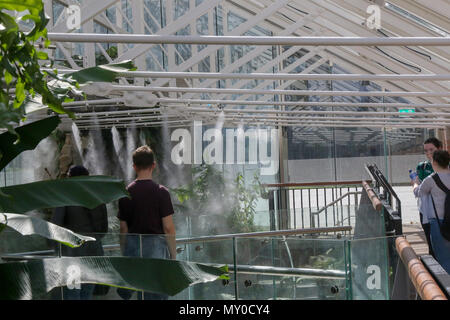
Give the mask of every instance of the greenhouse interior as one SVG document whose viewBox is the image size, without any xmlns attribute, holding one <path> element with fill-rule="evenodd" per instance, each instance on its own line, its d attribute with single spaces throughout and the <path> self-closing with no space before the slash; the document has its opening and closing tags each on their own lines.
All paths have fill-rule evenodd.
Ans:
<svg viewBox="0 0 450 320">
<path fill-rule="evenodd" d="M 432 229 L 428 239 L 411 172 L 419 171 L 419 163 L 436 164 L 423 149 L 434 138 L 441 142 L 439 149 L 450 151 L 450 24 L 450 0 L 76 0 L 0 1 L 0 19 L 2 92 L 0 106 L 0 300 L 66 300 L 88 287 L 91 292 L 80 299 L 98 300 L 147 299 L 149 291 L 170 300 L 444 300 L 450 299 L 450 241 L 442 237 L 439 248 Z M 130 256 L 123 249 L 122 202 L 138 179 L 133 153 L 147 145 L 156 157 L 152 180 L 169 192 L 175 233 L 135 234 L 138 254 Z M 89 209 L 106 206 L 104 231 L 75 230 L 53 221 L 58 208 L 76 207 Z M 146 239 L 166 238 L 176 252 L 170 260 L 146 255 Z M 67 173 L 76 165 L 87 168 L 90 177 L 75 177 Z M 84 254 L 92 244 L 100 244 L 100 254 Z"/>
</svg>

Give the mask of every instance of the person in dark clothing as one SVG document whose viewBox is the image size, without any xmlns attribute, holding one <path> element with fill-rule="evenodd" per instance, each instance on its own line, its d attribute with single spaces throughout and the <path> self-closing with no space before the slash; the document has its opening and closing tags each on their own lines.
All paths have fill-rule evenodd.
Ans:
<svg viewBox="0 0 450 320">
<path fill-rule="evenodd" d="M 55 224 L 71 230 L 71 231 L 96 238 L 98 240 L 85 242 L 81 247 L 73 248 L 66 246 L 58 246 L 58 255 L 75 257 L 88 256 L 104 256 L 102 244 L 100 239 L 104 237 L 108 230 L 108 222 L 106 205 L 102 204 L 92 210 L 81 206 L 70 206 L 55 208 L 54 212 L 50 221 Z M 68 289 L 66 286 L 63 290 L 64 299 L 69 300 L 87 300 L 91 298 L 95 287 L 95 284 L 82 284 L 80 289 Z M 74 166 L 69 169 L 68 177 L 81 176 L 86 176 L 90 174 L 84 166 Z"/>
<path fill-rule="evenodd" d="M 153 152 L 148 146 L 142 146 L 135 150 L 133 154 L 133 167 L 138 177 L 126 187 L 131 198 L 123 198 L 119 200 L 119 210 L 118 217 L 120 221 L 121 245 L 124 256 L 137 256 L 149 258 L 172 259 L 176 259 L 175 228 L 172 216 L 174 212 L 169 192 L 167 188 L 152 181 L 152 175 L 156 165 Z M 166 300 L 169 296 L 155 293 L 144 292 L 144 300 Z M 118 288 L 117 292 L 124 299 L 131 299 L 132 291 Z M 142 298 L 139 293 L 138 299 Z"/>
</svg>

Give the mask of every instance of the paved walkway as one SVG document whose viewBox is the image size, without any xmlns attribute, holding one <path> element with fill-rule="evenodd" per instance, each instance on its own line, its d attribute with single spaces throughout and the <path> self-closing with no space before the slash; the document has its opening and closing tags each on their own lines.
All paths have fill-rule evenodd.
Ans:
<svg viewBox="0 0 450 320">
<path fill-rule="evenodd" d="M 427 246 L 425 235 L 422 228 L 420 224 L 420 220 L 419 215 L 417 208 L 417 201 L 414 197 L 411 186 L 395 186 L 394 189 L 400 199 L 401 203 L 402 210 L 403 232 L 406 238 L 411 245 L 415 251 L 417 255 L 428 254 L 428 244 Z"/>
<path fill-rule="evenodd" d="M 428 252 L 428 244 L 427 246 L 425 235 L 422 228 L 420 224 L 403 224 L 403 234 L 405 235 L 406 239 L 411 245 L 418 256 L 426 254 L 430 254 Z"/>
</svg>

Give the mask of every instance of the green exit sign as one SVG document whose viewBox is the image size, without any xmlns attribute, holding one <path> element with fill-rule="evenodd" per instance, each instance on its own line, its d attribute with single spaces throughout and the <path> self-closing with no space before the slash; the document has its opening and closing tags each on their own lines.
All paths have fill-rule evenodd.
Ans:
<svg viewBox="0 0 450 320">
<path fill-rule="evenodd" d="M 405 109 L 399 109 L 399 113 L 415 113 L 415 108 L 407 108 Z"/>
</svg>

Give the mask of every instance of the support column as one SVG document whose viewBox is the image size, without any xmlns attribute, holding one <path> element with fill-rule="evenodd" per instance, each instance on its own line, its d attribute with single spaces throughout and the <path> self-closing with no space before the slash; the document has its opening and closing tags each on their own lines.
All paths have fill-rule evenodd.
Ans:
<svg viewBox="0 0 450 320">
<path fill-rule="evenodd" d="M 288 150 L 287 131 L 287 127 L 280 126 L 279 133 L 279 151 L 280 149 L 279 158 L 279 168 L 280 172 L 279 175 L 280 179 L 280 183 L 286 183 L 286 181 L 289 181 L 288 176 Z M 289 190 L 284 188 L 279 188 L 280 196 L 279 198 L 280 202 L 278 208 L 280 210 L 279 219 L 280 217 L 279 226 L 280 230 L 284 230 L 289 229 L 290 216 L 289 207 Z"/>
<path fill-rule="evenodd" d="M 445 136 L 444 141 L 446 150 L 450 152 L 450 126 L 447 126 L 445 129 Z"/>
<path fill-rule="evenodd" d="M 437 138 L 442 141 L 443 145 L 443 149 L 449 151 L 450 153 L 450 126 L 448 126 L 444 128 L 446 129 L 437 129 Z"/>
</svg>

